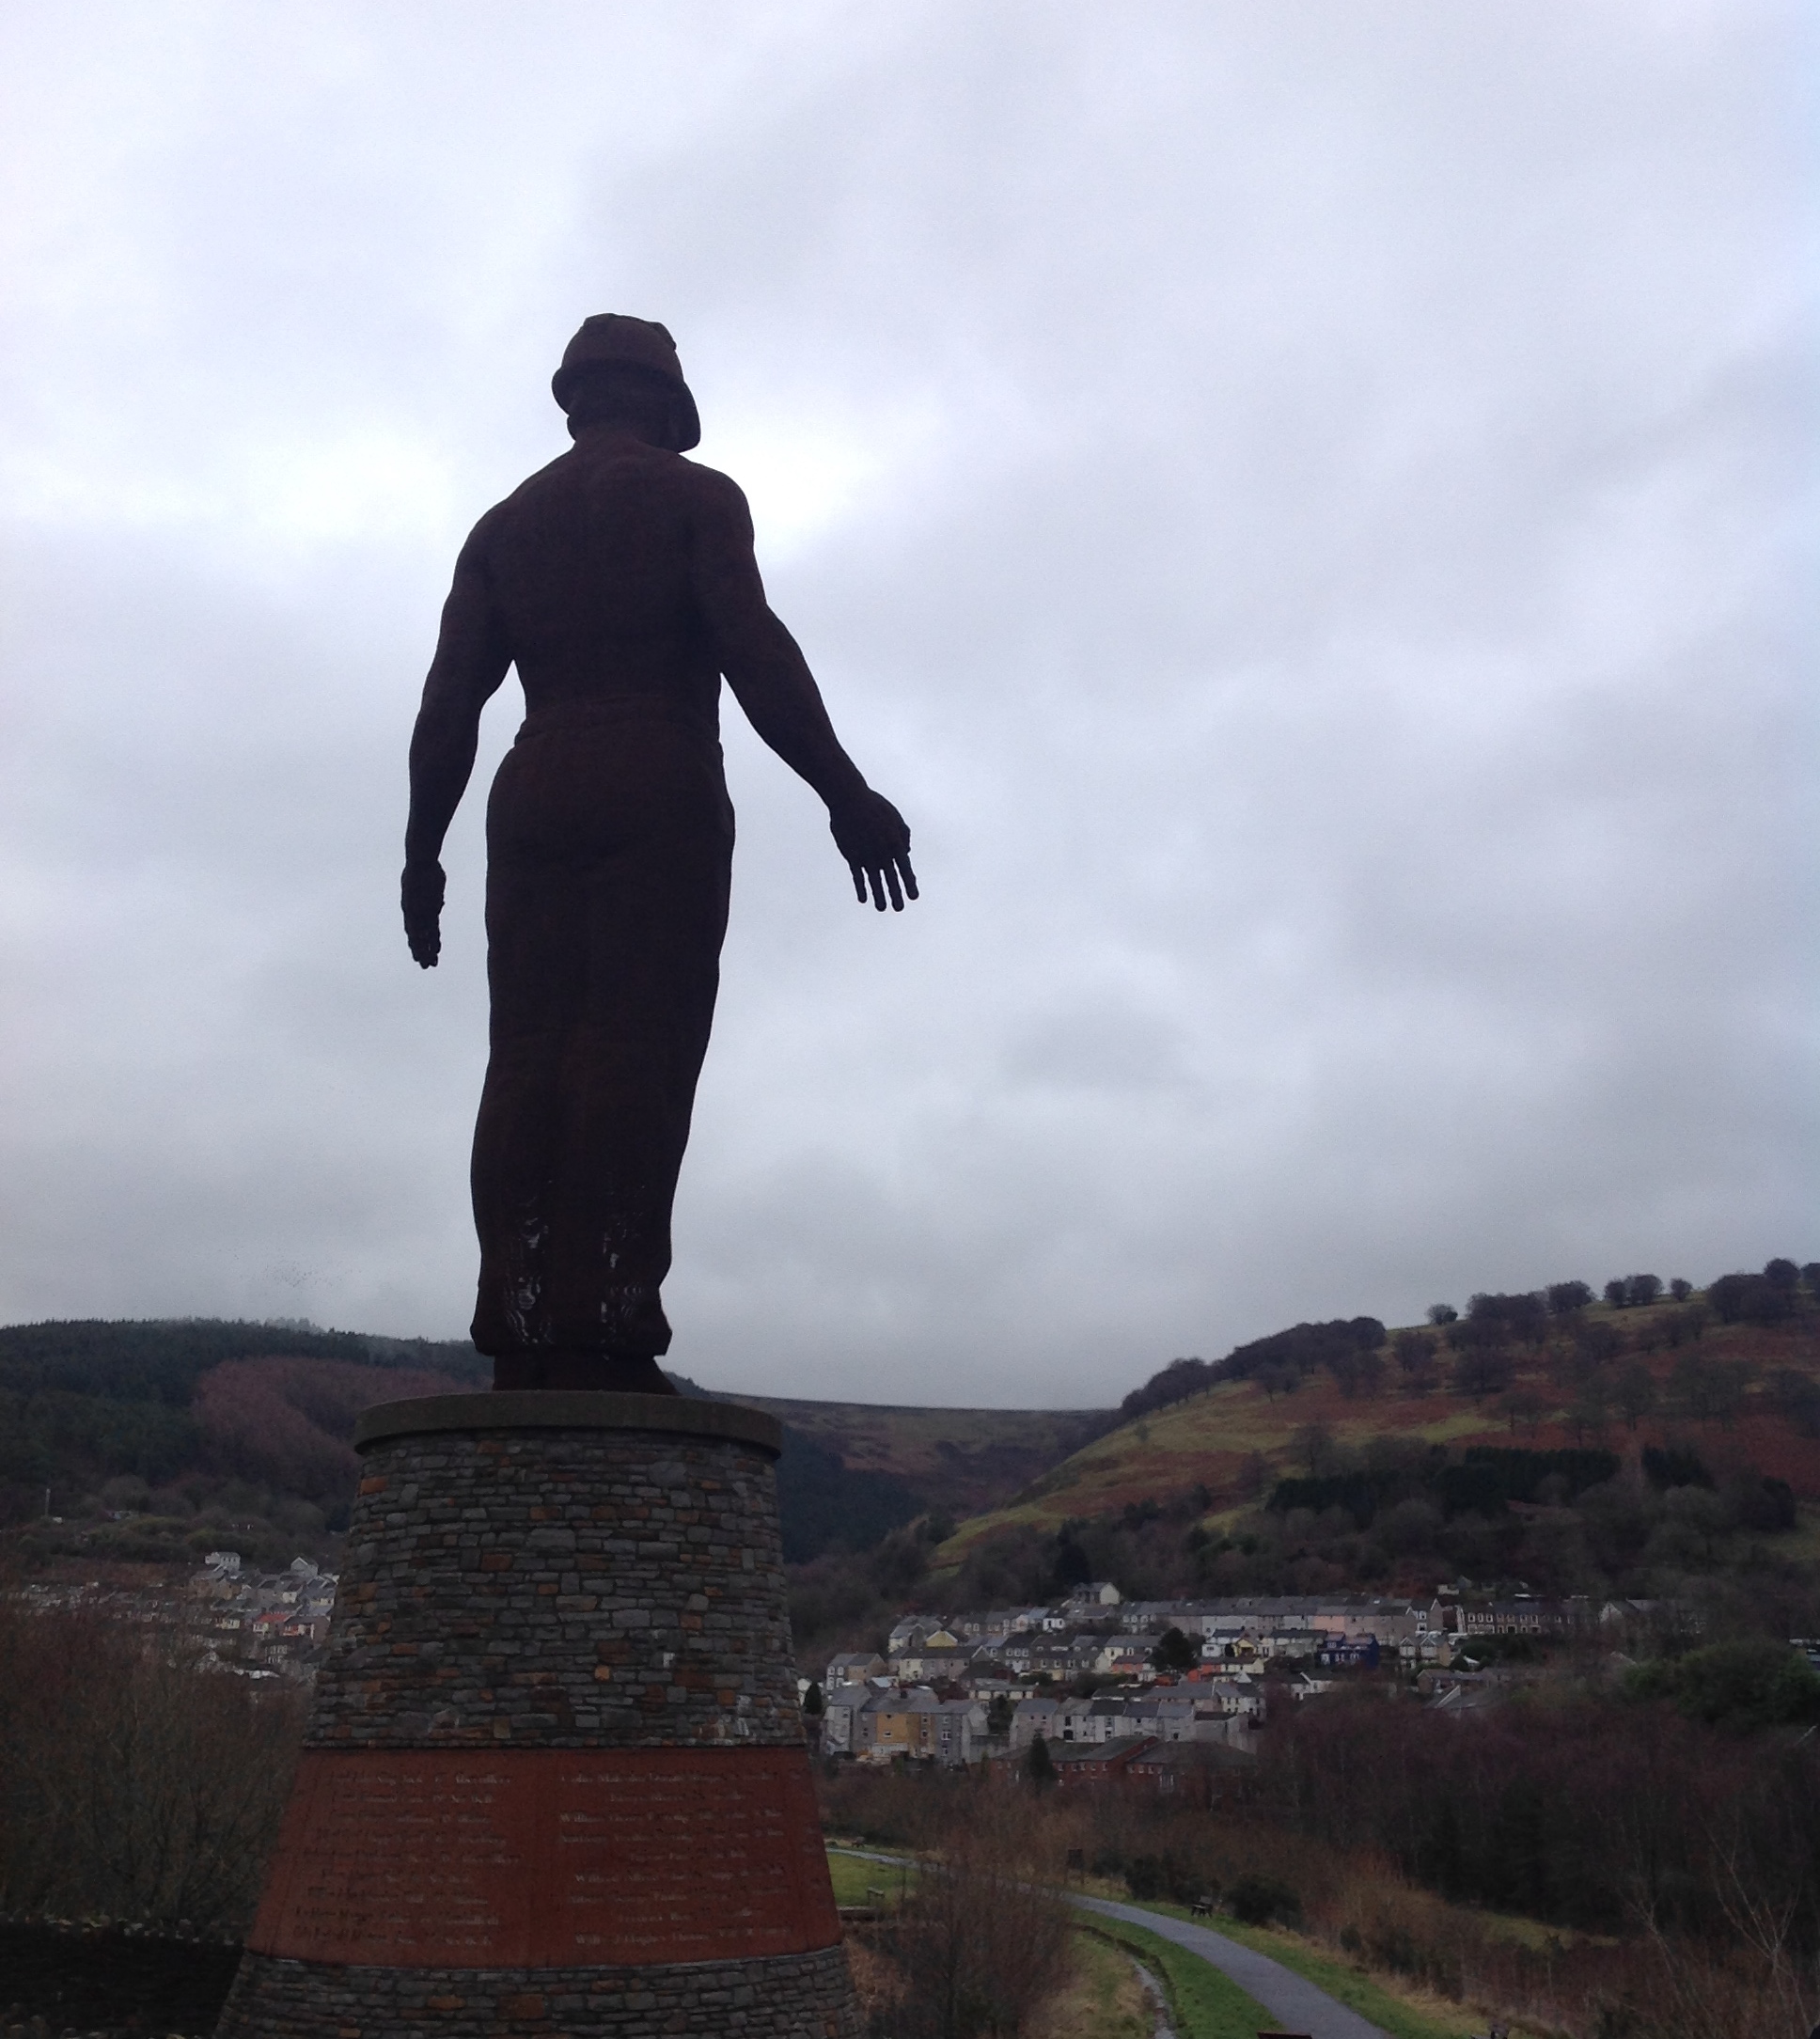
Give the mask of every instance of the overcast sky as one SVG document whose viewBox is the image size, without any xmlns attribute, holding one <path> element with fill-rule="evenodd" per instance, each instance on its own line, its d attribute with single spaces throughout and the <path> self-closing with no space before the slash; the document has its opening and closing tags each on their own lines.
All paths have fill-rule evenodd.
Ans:
<svg viewBox="0 0 1820 2039">
<path fill-rule="evenodd" d="M 1817 1255 L 1810 693 L 1812 217 L 1801 211 L 1812 71 L 1796 8 L 1741 0 L 1341 0 L 1104 4 L 203 5 L 12 2 L 0 13 L 0 506 L 5 549 L 0 1316 L 275 1314 L 396 1334 L 461 1335 L 473 1302 L 465 1157 L 484 1058 L 480 796 L 520 713 L 515 682 L 488 710 L 479 772 L 451 839 L 444 966 L 417 972 L 396 918 L 406 742 L 454 551 L 479 512 L 568 444 L 547 378 L 583 315 L 622 309 L 669 324 L 702 410 L 701 459 L 745 485 L 774 604 L 806 648 L 849 749 L 912 822 L 924 900 L 900 918 L 856 908 L 817 802 L 725 707 L 740 848 L 721 1000 L 677 1212 L 673 1364 L 721 1388 L 887 1402 L 1098 1404 L 1169 1360 L 1332 1313 L 1409 1322 L 1435 1299 L 1648 1269 L 1667 1278 Z"/>
</svg>

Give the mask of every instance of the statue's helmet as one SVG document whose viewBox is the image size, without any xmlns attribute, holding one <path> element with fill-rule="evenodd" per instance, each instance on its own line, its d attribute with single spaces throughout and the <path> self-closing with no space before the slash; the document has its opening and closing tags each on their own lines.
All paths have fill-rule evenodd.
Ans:
<svg viewBox="0 0 1820 2039">
<path fill-rule="evenodd" d="M 665 325 L 625 315 L 601 314 L 588 318 L 569 343 L 552 381 L 553 396 L 566 412 L 574 384 L 587 370 L 600 365 L 631 368 L 660 377 L 680 400 L 676 451 L 687 451 L 700 442 L 700 426 L 695 401 L 682 374 L 675 343 Z"/>
</svg>

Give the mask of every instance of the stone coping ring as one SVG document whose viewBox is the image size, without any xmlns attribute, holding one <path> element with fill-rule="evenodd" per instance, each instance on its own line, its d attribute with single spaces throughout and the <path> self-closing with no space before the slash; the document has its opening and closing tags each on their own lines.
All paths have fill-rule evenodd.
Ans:
<svg viewBox="0 0 1820 2039">
<path fill-rule="evenodd" d="M 354 1441 L 356 1451 L 364 1451 L 383 1441 L 402 1436 L 439 1432 L 481 1433 L 547 1429 L 620 1430 L 720 1438 L 756 1447 L 775 1458 L 781 1452 L 782 1424 L 769 1414 L 740 1404 L 664 1395 L 587 1390 L 498 1390 L 483 1393 L 431 1396 L 375 1404 L 358 1415 Z"/>
</svg>

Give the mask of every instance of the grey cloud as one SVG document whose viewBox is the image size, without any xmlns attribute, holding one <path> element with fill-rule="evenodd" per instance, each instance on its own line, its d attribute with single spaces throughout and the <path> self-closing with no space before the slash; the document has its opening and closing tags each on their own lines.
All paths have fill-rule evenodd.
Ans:
<svg viewBox="0 0 1820 2039">
<path fill-rule="evenodd" d="M 431 32 L 408 10 L 108 9 L 74 54 L 53 8 L 15 8 L 4 29 L 15 230 L 5 326 L 8 760 L 0 771 L 8 996 L 0 1315 L 246 1310 L 448 1336 L 466 1321 L 465 1147 L 484 1046 L 478 797 L 514 717 L 502 696 L 451 851 L 448 954 L 433 979 L 412 970 L 393 922 L 404 743 L 454 545 L 476 514 L 563 444 L 546 391 L 552 359 L 581 313 L 618 305 L 671 324 L 704 407 L 704 447 L 749 486 L 775 603 L 808 650 L 854 752 L 914 821 L 925 901 L 885 923 L 853 906 L 814 802 L 728 713 L 741 849 L 721 1009 L 678 1214 L 677 1362 L 750 1389 L 1013 1403 L 1105 1401 L 1157 1364 L 1318 1313 L 1414 1314 L 1434 1297 L 1646 1264 L 1693 1277 L 1812 1245 L 1812 993 L 1800 841 L 1812 789 L 1792 589 L 1806 562 L 1798 445 L 1811 337 L 1797 284 L 1792 10 L 1772 6 L 1561 7 L 1514 17 L 1412 3 L 1335 8 L 742 10 L 655 23 L 550 4 Z"/>
</svg>

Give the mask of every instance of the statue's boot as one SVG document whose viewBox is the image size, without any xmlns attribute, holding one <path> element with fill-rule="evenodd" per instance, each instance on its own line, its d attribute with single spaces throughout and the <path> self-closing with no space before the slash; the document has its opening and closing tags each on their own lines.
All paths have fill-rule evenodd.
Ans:
<svg viewBox="0 0 1820 2039">
<path fill-rule="evenodd" d="M 651 1355 L 555 1348 L 518 1351 L 494 1357 L 493 1388 L 495 1391 L 524 1389 L 570 1389 L 669 1395 L 677 1392 Z"/>
</svg>

